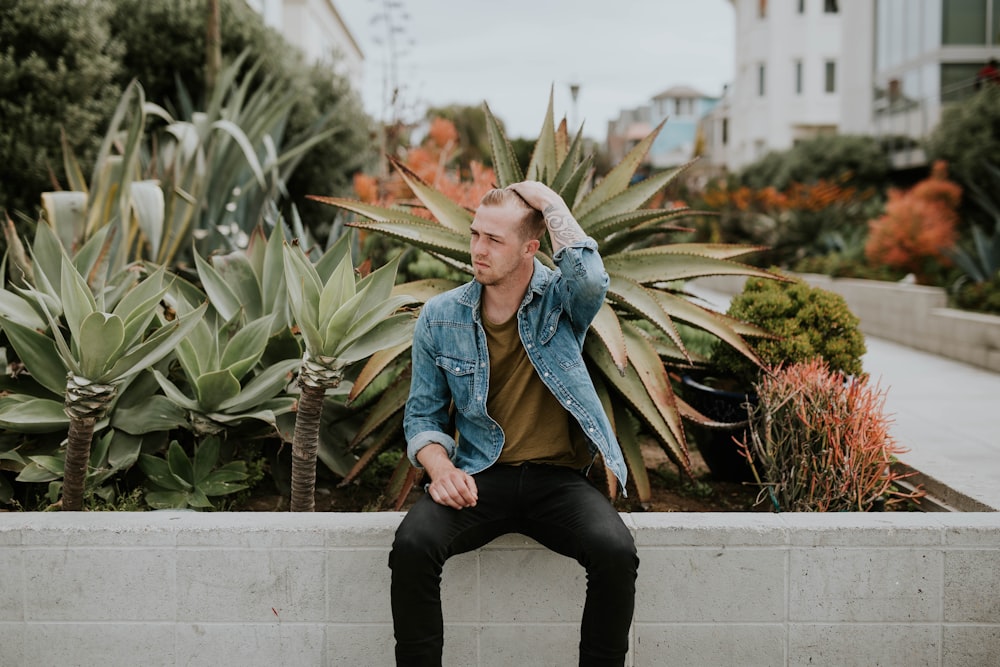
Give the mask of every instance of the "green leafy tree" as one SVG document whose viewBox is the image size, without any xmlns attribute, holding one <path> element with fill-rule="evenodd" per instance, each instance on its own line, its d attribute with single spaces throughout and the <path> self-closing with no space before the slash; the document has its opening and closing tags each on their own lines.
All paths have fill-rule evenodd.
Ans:
<svg viewBox="0 0 1000 667">
<path fill-rule="evenodd" d="M 101 129 L 112 114 L 120 93 L 122 45 L 112 36 L 107 23 L 112 8 L 106 0 L 1 0 L 0 5 L 0 156 L 0 209 L 23 212 L 33 217 L 43 191 L 52 189 L 52 173 L 58 173 L 62 160 L 61 131 L 65 131 L 67 144 L 84 159 L 93 156 L 100 144 Z"/>
<path fill-rule="evenodd" d="M 277 81 L 276 89 L 294 99 L 284 131 L 288 144 L 299 143 L 320 125 L 336 129 L 303 158 L 286 184 L 291 201 L 302 211 L 305 220 L 319 220 L 329 210 L 307 201 L 306 194 L 348 191 L 352 174 L 376 159 L 373 125 L 348 81 L 330 64 L 308 65 L 300 52 L 277 32 L 265 25 L 261 16 L 241 0 L 220 0 L 222 61 L 233 62 L 243 53 L 249 54 L 242 67 L 241 78 L 255 68 L 256 83 Z M 123 43 L 121 85 L 134 76 L 141 82 L 148 98 L 179 114 L 182 105 L 206 109 L 210 93 L 203 102 L 197 98 L 205 88 L 206 1 L 202 0 L 114 0 L 110 25 L 112 34 Z"/>
<path fill-rule="evenodd" d="M 945 160 L 953 177 L 962 185 L 979 184 L 988 164 L 995 163 L 1000 152 L 1000 86 L 987 85 L 973 96 L 945 107 L 939 123 L 925 144 L 931 160 Z"/>
</svg>

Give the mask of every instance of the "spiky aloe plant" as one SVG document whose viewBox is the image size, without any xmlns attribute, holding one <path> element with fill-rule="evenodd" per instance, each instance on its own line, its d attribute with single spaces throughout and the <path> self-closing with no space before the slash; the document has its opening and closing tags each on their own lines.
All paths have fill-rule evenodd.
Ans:
<svg viewBox="0 0 1000 667">
<path fill-rule="evenodd" d="M 165 271 L 161 269 L 136 284 L 112 304 L 104 289 L 94 293 L 68 255 L 62 251 L 57 290 L 51 275 L 38 270 L 33 279 L 45 285 L 17 288 L 25 307 L 17 311 L 35 310 L 47 325 L 45 333 L 27 325 L 6 311 L 0 313 L 0 321 L 12 346 L 34 379 L 54 393 L 64 394 L 64 411 L 69 420 L 62 495 L 62 510 L 81 510 L 94 425 L 107 414 L 115 400 L 120 386 L 170 353 L 198 321 L 205 311 L 205 304 L 185 315 L 168 321 L 159 311 L 160 300 L 168 290 Z"/>
<path fill-rule="evenodd" d="M 348 236 L 344 235 L 314 265 L 299 246 L 285 246 L 285 273 L 292 316 L 300 331 L 306 348 L 302 361 L 298 383 L 301 390 L 293 437 L 291 495 L 290 510 L 295 511 L 312 511 L 314 507 L 315 476 L 323 402 L 327 389 L 339 386 L 348 367 L 385 348 L 396 346 L 412 337 L 414 318 L 411 313 L 396 313 L 399 308 L 412 301 L 411 297 L 391 294 L 399 261 L 393 261 L 356 282 Z"/>
<path fill-rule="evenodd" d="M 493 155 L 493 162 L 500 188 L 527 179 L 542 181 L 560 194 L 586 232 L 596 240 L 611 280 L 607 299 L 591 326 L 584 351 L 599 393 L 614 424 L 612 392 L 622 397 L 679 467 L 690 475 L 690 463 L 681 416 L 708 421 L 674 394 L 664 363 L 686 367 L 701 360 L 686 348 L 674 320 L 708 331 L 750 358 L 757 360 L 742 335 L 764 333 L 759 329 L 704 308 L 683 291 L 683 281 L 703 276 L 729 274 L 773 277 L 769 273 L 733 260 L 761 248 L 743 245 L 681 243 L 648 245 L 665 232 L 679 230 L 671 222 L 691 212 L 687 209 L 641 208 L 657 193 L 677 177 L 684 168 L 662 173 L 633 184 L 632 178 L 663 124 L 643 140 L 608 174 L 592 188 L 592 156 L 584 156 L 582 130 L 571 140 L 564 121 L 556 129 L 551 100 L 527 172 L 522 173 L 510 144 L 489 108 L 484 107 Z M 394 161 L 394 167 L 434 219 L 428 220 L 402 209 L 377 206 L 340 198 L 314 197 L 318 200 L 364 216 L 370 221 L 351 223 L 356 227 L 381 233 L 422 249 L 450 265 L 469 273 L 469 228 L 474 214 L 423 182 L 404 165 Z M 616 429 L 641 501 L 649 498 L 650 489 L 637 437 L 629 428 Z M 425 298 L 454 286 L 446 281 L 427 281 L 399 288 Z M 386 419 L 401 412 L 402 403 L 376 411 Z"/>
</svg>

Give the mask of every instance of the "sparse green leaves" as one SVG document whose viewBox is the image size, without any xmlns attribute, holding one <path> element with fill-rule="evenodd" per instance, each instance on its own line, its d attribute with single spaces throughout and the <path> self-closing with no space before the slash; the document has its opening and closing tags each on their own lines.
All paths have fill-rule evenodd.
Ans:
<svg viewBox="0 0 1000 667">
<path fill-rule="evenodd" d="M 242 461 L 235 461 L 219 466 L 220 446 L 218 437 L 211 436 L 206 438 L 196 447 L 193 461 L 176 440 L 171 442 L 165 459 L 141 453 L 139 457 L 139 465 L 148 477 L 146 500 L 149 505 L 159 509 L 192 507 L 198 509 L 213 509 L 212 497 L 224 496 L 247 488 L 245 482 L 247 478 L 246 464 Z"/>
</svg>

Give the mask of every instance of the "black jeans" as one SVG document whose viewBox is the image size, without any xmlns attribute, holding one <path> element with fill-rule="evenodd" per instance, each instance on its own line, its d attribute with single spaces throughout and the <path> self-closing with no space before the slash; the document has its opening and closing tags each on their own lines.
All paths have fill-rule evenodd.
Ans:
<svg viewBox="0 0 1000 667">
<path fill-rule="evenodd" d="M 497 465 L 475 475 L 479 499 L 475 507 L 456 510 L 436 503 L 426 494 L 410 510 L 398 528 L 388 563 L 392 570 L 391 597 L 395 636 L 397 666 L 441 665 L 443 626 L 440 595 L 441 572 L 446 559 L 454 555 L 474 550 L 505 533 L 521 533 L 560 554 L 576 559 L 587 570 L 587 593 L 581 626 L 580 665 L 622 665 L 628 648 L 628 633 L 632 618 L 638 562 L 633 537 L 607 498 L 577 471 L 565 467 L 529 464 L 518 466 Z"/>
</svg>

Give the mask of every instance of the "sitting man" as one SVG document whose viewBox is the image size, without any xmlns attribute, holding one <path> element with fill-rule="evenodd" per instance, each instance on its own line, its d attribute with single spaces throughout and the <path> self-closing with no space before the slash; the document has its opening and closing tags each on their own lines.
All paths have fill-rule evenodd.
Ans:
<svg viewBox="0 0 1000 667">
<path fill-rule="evenodd" d="M 485 194 L 472 222 L 470 248 L 475 280 L 426 302 L 414 332 L 412 382 L 404 420 L 409 458 L 430 475 L 426 493 L 407 514 L 397 531 L 389 561 L 392 570 L 391 597 L 398 665 L 440 665 L 444 639 L 439 580 L 448 557 L 473 550 L 506 533 L 520 533 L 561 554 L 574 558 L 586 568 L 588 583 L 579 644 L 580 665 L 622 665 L 627 651 L 638 563 L 633 537 L 607 498 L 584 476 L 599 453 L 624 490 L 626 471 L 623 456 L 581 356 L 587 329 L 602 305 L 609 282 L 594 239 L 588 238 L 558 194 L 538 182 L 523 182 Z M 547 229 L 558 269 L 548 270 L 535 256 Z"/>
</svg>

